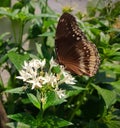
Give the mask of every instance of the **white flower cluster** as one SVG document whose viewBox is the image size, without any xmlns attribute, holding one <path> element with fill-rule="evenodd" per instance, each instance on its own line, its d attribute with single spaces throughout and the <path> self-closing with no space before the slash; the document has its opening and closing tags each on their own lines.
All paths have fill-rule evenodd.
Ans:
<svg viewBox="0 0 120 128">
<path fill-rule="evenodd" d="M 75 80 L 69 72 L 64 69 L 64 66 L 60 65 L 60 66 L 53 60 L 53 59 L 52 57 L 49 63 L 50 65 L 49 70 L 45 70 L 46 68 L 46 60 L 44 59 L 45 60 L 32 59 L 31 61 L 27 62 L 25 60 L 23 67 L 22 67 L 23 69 L 19 71 L 20 75 L 21 76 L 17 76 L 18 79 L 21 79 L 26 82 L 32 85 L 32 89 L 37 88 L 44 88 L 46 86 L 51 86 L 52 90 L 53 88 L 55 92 L 56 92 L 59 97 L 60 98 L 65 97 L 65 90 L 63 90 L 59 89 L 59 85 L 63 83 L 70 84 L 75 84 L 76 81 Z M 57 67 L 58 65 L 60 68 L 60 72 L 58 73 L 56 73 L 52 72 L 52 68 Z"/>
</svg>

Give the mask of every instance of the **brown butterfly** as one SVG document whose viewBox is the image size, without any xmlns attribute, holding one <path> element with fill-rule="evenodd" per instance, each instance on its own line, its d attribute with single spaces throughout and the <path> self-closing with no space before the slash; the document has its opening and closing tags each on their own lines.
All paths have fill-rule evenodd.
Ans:
<svg viewBox="0 0 120 128">
<path fill-rule="evenodd" d="M 97 72 L 100 62 L 98 51 L 94 43 L 89 42 L 84 34 L 80 29 L 76 21 L 75 17 L 68 13 L 64 13 L 60 18 L 57 27 L 55 41 L 55 48 L 57 56 L 57 59 L 58 63 L 64 65 L 66 69 L 73 73 L 80 75 L 86 75 L 92 77 Z"/>
</svg>

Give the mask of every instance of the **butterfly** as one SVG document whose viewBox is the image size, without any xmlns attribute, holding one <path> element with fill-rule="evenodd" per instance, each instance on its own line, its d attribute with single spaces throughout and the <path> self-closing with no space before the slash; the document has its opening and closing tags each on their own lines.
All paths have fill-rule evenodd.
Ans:
<svg viewBox="0 0 120 128">
<path fill-rule="evenodd" d="M 90 77 L 94 76 L 96 73 L 98 69 L 100 63 L 100 59 L 98 51 L 95 45 L 89 41 L 87 39 L 85 35 L 81 30 L 78 25 L 74 16 L 68 13 L 63 13 L 58 22 L 55 38 L 55 49 L 57 57 L 57 61 L 59 64 L 64 65 L 66 70 L 70 71 L 70 72 L 81 76 L 82 75 L 86 75 Z"/>
</svg>

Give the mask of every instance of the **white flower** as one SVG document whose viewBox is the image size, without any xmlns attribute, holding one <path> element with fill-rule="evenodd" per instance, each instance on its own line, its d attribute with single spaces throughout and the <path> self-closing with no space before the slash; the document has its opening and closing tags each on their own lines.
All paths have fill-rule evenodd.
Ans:
<svg viewBox="0 0 120 128">
<path fill-rule="evenodd" d="M 23 70 L 19 71 L 20 75 L 21 76 L 17 76 L 16 78 L 21 79 L 24 81 L 26 81 L 28 83 L 32 84 L 32 89 L 34 89 L 36 87 L 40 87 L 41 89 L 42 85 L 40 81 L 40 78 L 38 74 L 38 70 L 41 68 L 43 68 L 46 62 L 45 61 L 44 59 L 43 61 L 41 60 L 42 61 L 35 59 L 32 60 L 28 62 L 24 61 L 24 65 L 22 66 L 23 68 Z"/>
<path fill-rule="evenodd" d="M 45 86 L 43 85 L 49 85 L 54 89 L 58 88 L 59 85 L 63 83 L 70 84 L 75 84 L 76 81 L 75 80 L 69 72 L 65 70 L 64 66 L 61 65 L 60 68 L 61 72 L 56 74 L 52 73 L 51 69 L 47 72 L 44 70 L 46 62 L 45 58 L 44 60 L 32 59 L 31 61 L 27 62 L 25 61 L 23 66 L 22 67 L 23 69 L 19 72 L 20 74 L 21 75 L 16 77 L 16 78 L 21 79 L 26 82 L 30 84 L 31 84 L 32 88 L 33 89 L 37 87 L 41 88 Z M 58 66 L 58 64 L 52 59 L 54 58 L 51 58 L 50 63 L 50 68 L 54 67 L 54 66 Z M 62 97 L 64 95 L 63 90 L 61 90 L 57 89 L 57 93 L 61 93 L 59 94 L 60 96 L 58 97 Z"/>
<path fill-rule="evenodd" d="M 33 77 L 33 73 L 36 77 L 37 73 L 37 69 L 39 68 L 36 68 L 35 70 L 34 65 L 31 64 L 31 61 L 29 62 L 24 61 L 24 65 L 22 66 L 23 68 L 24 69 L 20 71 L 20 74 L 21 76 L 22 74 L 21 73 L 26 72 L 26 74 L 32 75 Z"/>
<path fill-rule="evenodd" d="M 61 73 L 64 77 L 62 80 L 62 82 L 65 82 L 67 84 L 75 84 L 76 81 L 74 77 L 72 77 L 72 76 L 69 72 L 65 70 L 64 66 L 61 65 L 60 67 L 61 71 Z M 61 81 L 60 82 L 61 84 Z"/>
<path fill-rule="evenodd" d="M 26 69 L 26 67 L 30 66 L 29 65 L 29 62 L 28 64 L 25 60 L 24 62 L 24 66 L 21 66 Z"/>
<path fill-rule="evenodd" d="M 34 59 L 30 61 L 29 64 L 30 67 L 34 67 L 35 70 L 39 69 L 40 67 L 42 70 L 45 65 L 46 64 L 46 60 L 45 59 L 43 60 Z"/>
<path fill-rule="evenodd" d="M 45 84 L 49 83 L 53 88 L 55 84 L 56 86 L 57 82 L 57 77 L 51 73 L 52 74 L 45 73 L 45 76 L 40 79 L 44 81 L 41 83 Z"/>
<path fill-rule="evenodd" d="M 60 99 L 62 98 L 66 98 L 65 90 L 60 89 L 56 88 L 58 89 L 55 89 L 55 91 Z"/>
<path fill-rule="evenodd" d="M 66 74 L 64 77 L 64 82 L 67 84 L 75 84 L 76 81 L 74 77 L 71 76 L 71 74 Z"/>
<path fill-rule="evenodd" d="M 22 66 L 23 68 L 24 69 L 19 71 L 19 72 L 21 76 L 17 76 L 16 78 L 21 79 L 23 79 L 23 81 L 27 81 L 29 79 L 34 78 L 32 77 L 37 75 L 37 71 L 33 69 L 34 68 L 30 66 L 29 63 L 25 62 L 24 61 L 24 66 Z"/>
<path fill-rule="evenodd" d="M 38 77 L 36 77 L 30 80 L 25 81 L 31 84 L 32 84 L 32 89 L 36 88 L 37 87 L 41 88 L 42 86 L 41 81 L 40 83 L 40 78 Z"/>
<path fill-rule="evenodd" d="M 52 69 L 52 67 L 57 66 L 59 65 L 53 60 L 53 56 L 50 61 L 50 69 Z"/>
<path fill-rule="evenodd" d="M 23 70 L 22 70 L 19 72 L 21 76 L 17 76 L 16 78 L 21 79 L 24 81 L 28 80 L 27 79 L 31 78 L 31 74 L 30 74 Z"/>
</svg>

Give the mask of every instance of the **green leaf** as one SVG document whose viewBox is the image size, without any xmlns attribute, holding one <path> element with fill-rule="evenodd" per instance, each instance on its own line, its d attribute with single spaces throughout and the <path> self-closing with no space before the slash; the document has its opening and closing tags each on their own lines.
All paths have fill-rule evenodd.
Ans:
<svg viewBox="0 0 120 128">
<path fill-rule="evenodd" d="M 119 16 L 120 14 L 120 1 L 116 1 L 118 2 L 115 2 L 113 9 L 111 11 L 111 15 L 113 18 Z"/>
<path fill-rule="evenodd" d="M 42 48 L 42 44 L 40 44 L 36 43 L 36 47 L 37 51 L 39 54 L 40 58 L 43 58 Z"/>
<path fill-rule="evenodd" d="M 43 107 L 43 110 L 47 109 L 48 107 L 57 105 L 62 103 L 66 101 L 65 98 L 59 98 L 57 94 L 53 91 L 49 91 L 48 93 L 47 91 L 46 97 L 47 101 L 46 99 L 45 105 L 44 103 L 42 107 Z"/>
<path fill-rule="evenodd" d="M 101 88 L 100 87 L 93 84 L 92 85 L 98 92 L 102 97 L 104 99 L 107 109 L 109 107 L 116 102 L 116 94 L 114 90 L 109 90 Z"/>
<path fill-rule="evenodd" d="M 22 97 L 21 102 L 24 104 L 30 104 L 31 102 L 28 98 L 24 98 L 24 100 Z"/>
<path fill-rule="evenodd" d="M 112 58 L 113 61 L 116 61 L 120 60 L 120 53 L 119 52 L 115 54 L 114 55 Z"/>
<path fill-rule="evenodd" d="M 101 66 L 103 70 L 106 74 L 107 76 L 114 79 L 115 82 L 116 77 L 117 76 L 115 75 L 120 73 L 120 66 L 118 62 L 117 63 L 113 63 L 106 61 L 107 62 L 103 62 L 105 63 L 101 65 Z"/>
<path fill-rule="evenodd" d="M 37 119 L 33 118 L 34 117 L 27 113 L 17 113 L 19 114 L 9 115 L 8 117 L 13 120 L 17 121 L 18 122 L 8 123 L 8 127 L 9 126 L 12 128 L 16 128 L 12 126 L 17 126 L 17 128 L 23 128 L 21 127 L 26 128 L 39 128 L 37 127 L 45 128 L 49 128 L 53 127 L 54 128 L 58 128 L 67 126 L 72 125 L 72 123 L 65 120 L 61 118 L 59 118 L 56 116 L 50 115 L 50 116 L 48 115 L 43 117 L 41 121 L 41 119 L 38 115 Z"/>
<path fill-rule="evenodd" d="M 60 67 L 58 66 L 53 67 L 51 70 L 53 73 L 60 73 Z"/>
<path fill-rule="evenodd" d="M 40 109 L 40 101 L 32 94 L 31 93 L 27 94 L 27 95 L 29 99 L 33 104 L 33 105 L 39 109 Z"/>
<path fill-rule="evenodd" d="M 10 127 L 8 128 L 31 128 L 31 126 L 20 122 L 12 122 L 10 123 L 5 124 Z M 34 127 L 34 128 L 38 128 L 36 127 Z M 32 128 L 33 128 L 33 127 L 32 127 Z"/>
<path fill-rule="evenodd" d="M 116 49 L 114 50 L 116 51 L 120 50 L 120 44 L 116 43 L 112 45 L 112 48 Z M 120 33 L 120 28 L 119 31 Z"/>
<path fill-rule="evenodd" d="M 114 88 L 118 91 L 120 92 L 120 80 L 114 82 L 110 82 L 110 85 L 114 86 L 112 87 Z"/>
<path fill-rule="evenodd" d="M 47 28 L 51 26 L 53 28 L 52 24 L 53 25 L 57 22 L 54 20 L 49 19 L 49 20 L 44 21 L 44 26 Z"/>
<path fill-rule="evenodd" d="M 93 28 L 93 25 L 90 29 L 92 33 L 96 36 L 99 36 L 100 34 L 100 30 L 97 28 Z"/>
<path fill-rule="evenodd" d="M 106 69 L 104 70 L 100 72 L 98 72 L 100 73 L 96 75 L 96 81 L 100 83 L 105 83 L 115 81 L 115 77 L 113 73 L 113 71 Z M 108 72 L 106 71 L 105 73 L 105 70 L 111 71 L 112 72 Z M 105 67 L 105 66 L 104 65 L 104 67 Z M 111 73 L 112 73 L 112 74 L 111 75 Z"/>
<path fill-rule="evenodd" d="M 92 120 L 91 119 L 88 125 L 88 128 L 97 128 L 97 124 L 96 121 Z"/>
<path fill-rule="evenodd" d="M 42 124 L 40 125 L 44 128 L 53 128 L 51 127 L 55 128 L 59 128 L 67 126 L 72 125 L 72 123 L 65 120 L 56 116 L 52 115 L 48 116 L 45 117 L 43 122 L 41 122 Z"/>
<path fill-rule="evenodd" d="M 110 120 L 110 121 L 105 124 L 109 127 L 107 128 L 120 128 L 120 120 L 116 121 L 118 120 Z"/>
<path fill-rule="evenodd" d="M 103 46 L 107 44 L 108 44 L 109 40 L 110 40 L 110 36 L 107 34 L 102 33 L 104 32 L 100 32 L 100 42 L 101 42 Z"/>
<path fill-rule="evenodd" d="M 16 113 L 18 114 L 8 115 L 8 118 L 12 119 L 18 122 L 19 122 L 30 125 L 31 126 L 35 126 L 36 125 L 36 121 L 35 118 L 31 115 L 27 113 Z"/>
<path fill-rule="evenodd" d="M 8 55 L 6 54 L 0 58 L 0 65 L 1 65 L 6 62 L 7 58 L 8 60 Z"/>
<path fill-rule="evenodd" d="M 65 87 L 66 89 L 66 94 L 67 92 L 66 96 L 67 94 L 67 98 L 71 96 L 73 96 L 77 95 L 81 92 L 85 91 L 86 89 L 81 87 L 75 86 L 71 85 L 73 86 L 68 85 L 70 86 L 67 85 L 63 85 L 67 87 Z"/>
<path fill-rule="evenodd" d="M 8 32 L 6 32 L 0 35 L 0 40 L 2 40 L 9 35 L 11 34 Z"/>
<path fill-rule="evenodd" d="M 9 118 L 14 120 L 18 122 L 13 124 L 17 124 L 15 125 L 20 126 L 16 128 L 18 128 L 21 126 L 25 126 L 25 128 L 29 128 L 30 125 L 31 127 L 32 128 L 37 128 L 41 126 L 41 128 L 49 128 L 53 127 L 54 128 L 58 128 L 67 126 L 72 125 L 72 123 L 65 120 L 61 118 L 59 118 L 55 116 L 48 115 L 43 117 L 41 121 L 41 119 L 38 115 L 37 119 L 33 118 L 30 114 L 24 113 L 20 113 L 16 114 L 7 116 L 9 117 Z M 8 125 L 11 126 L 13 128 L 12 126 L 14 125 L 10 124 Z"/>
<path fill-rule="evenodd" d="M 24 63 L 24 61 L 28 60 L 30 58 L 28 54 L 24 54 L 22 55 L 17 53 L 13 51 L 12 51 L 8 53 L 8 56 L 12 63 L 13 63 L 17 70 L 21 70 L 22 66 Z"/>
<path fill-rule="evenodd" d="M 45 33 L 38 35 L 41 37 L 45 37 L 48 36 L 46 37 L 51 36 L 53 37 L 55 34 L 54 32 L 45 32 Z"/>
<path fill-rule="evenodd" d="M 1 0 L 0 3 L 0 7 L 10 7 L 11 3 L 11 0 Z"/>
<path fill-rule="evenodd" d="M 48 38 L 46 44 L 48 47 L 54 48 L 54 44 L 55 45 L 53 36 L 48 36 Z"/>
<path fill-rule="evenodd" d="M 71 97 L 69 96 L 74 96 L 85 90 L 85 89 L 80 87 L 74 86 L 72 86 L 64 84 L 65 85 L 60 86 L 62 90 L 63 89 L 66 90 L 66 97 L 64 98 L 59 98 L 57 94 L 53 91 L 49 91 L 46 96 L 47 98 L 46 97 L 47 100 L 45 104 L 43 104 L 43 108 L 44 110 L 49 107 L 52 106 L 58 105 L 64 102 L 66 102 L 66 98 Z"/>
<path fill-rule="evenodd" d="M 96 6 L 97 2 L 96 4 L 97 1 L 94 2 L 94 3 L 91 1 L 89 1 L 87 5 L 87 12 L 89 16 L 94 16 L 95 15 L 95 11 L 97 10 L 95 10 Z"/>
<path fill-rule="evenodd" d="M 10 93 L 19 94 L 23 94 L 26 89 L 26 87 L 24 86 L 16 88 L 13 89 L 10 89 L 5 91 L 6 93 Z"/>
<path fill-rule="evenodd" d="M 4 16 L 11 17 L 9 18 L 15 17 L 17 11 L 18 14 L 18 10 L 16 10 L 16 11 L 11 13 L 11 9 L 9 8 L 2 8 L 1 6 L 0 10 L 0 14 L 3 16 L 6 15 Z"/>
</svg>

